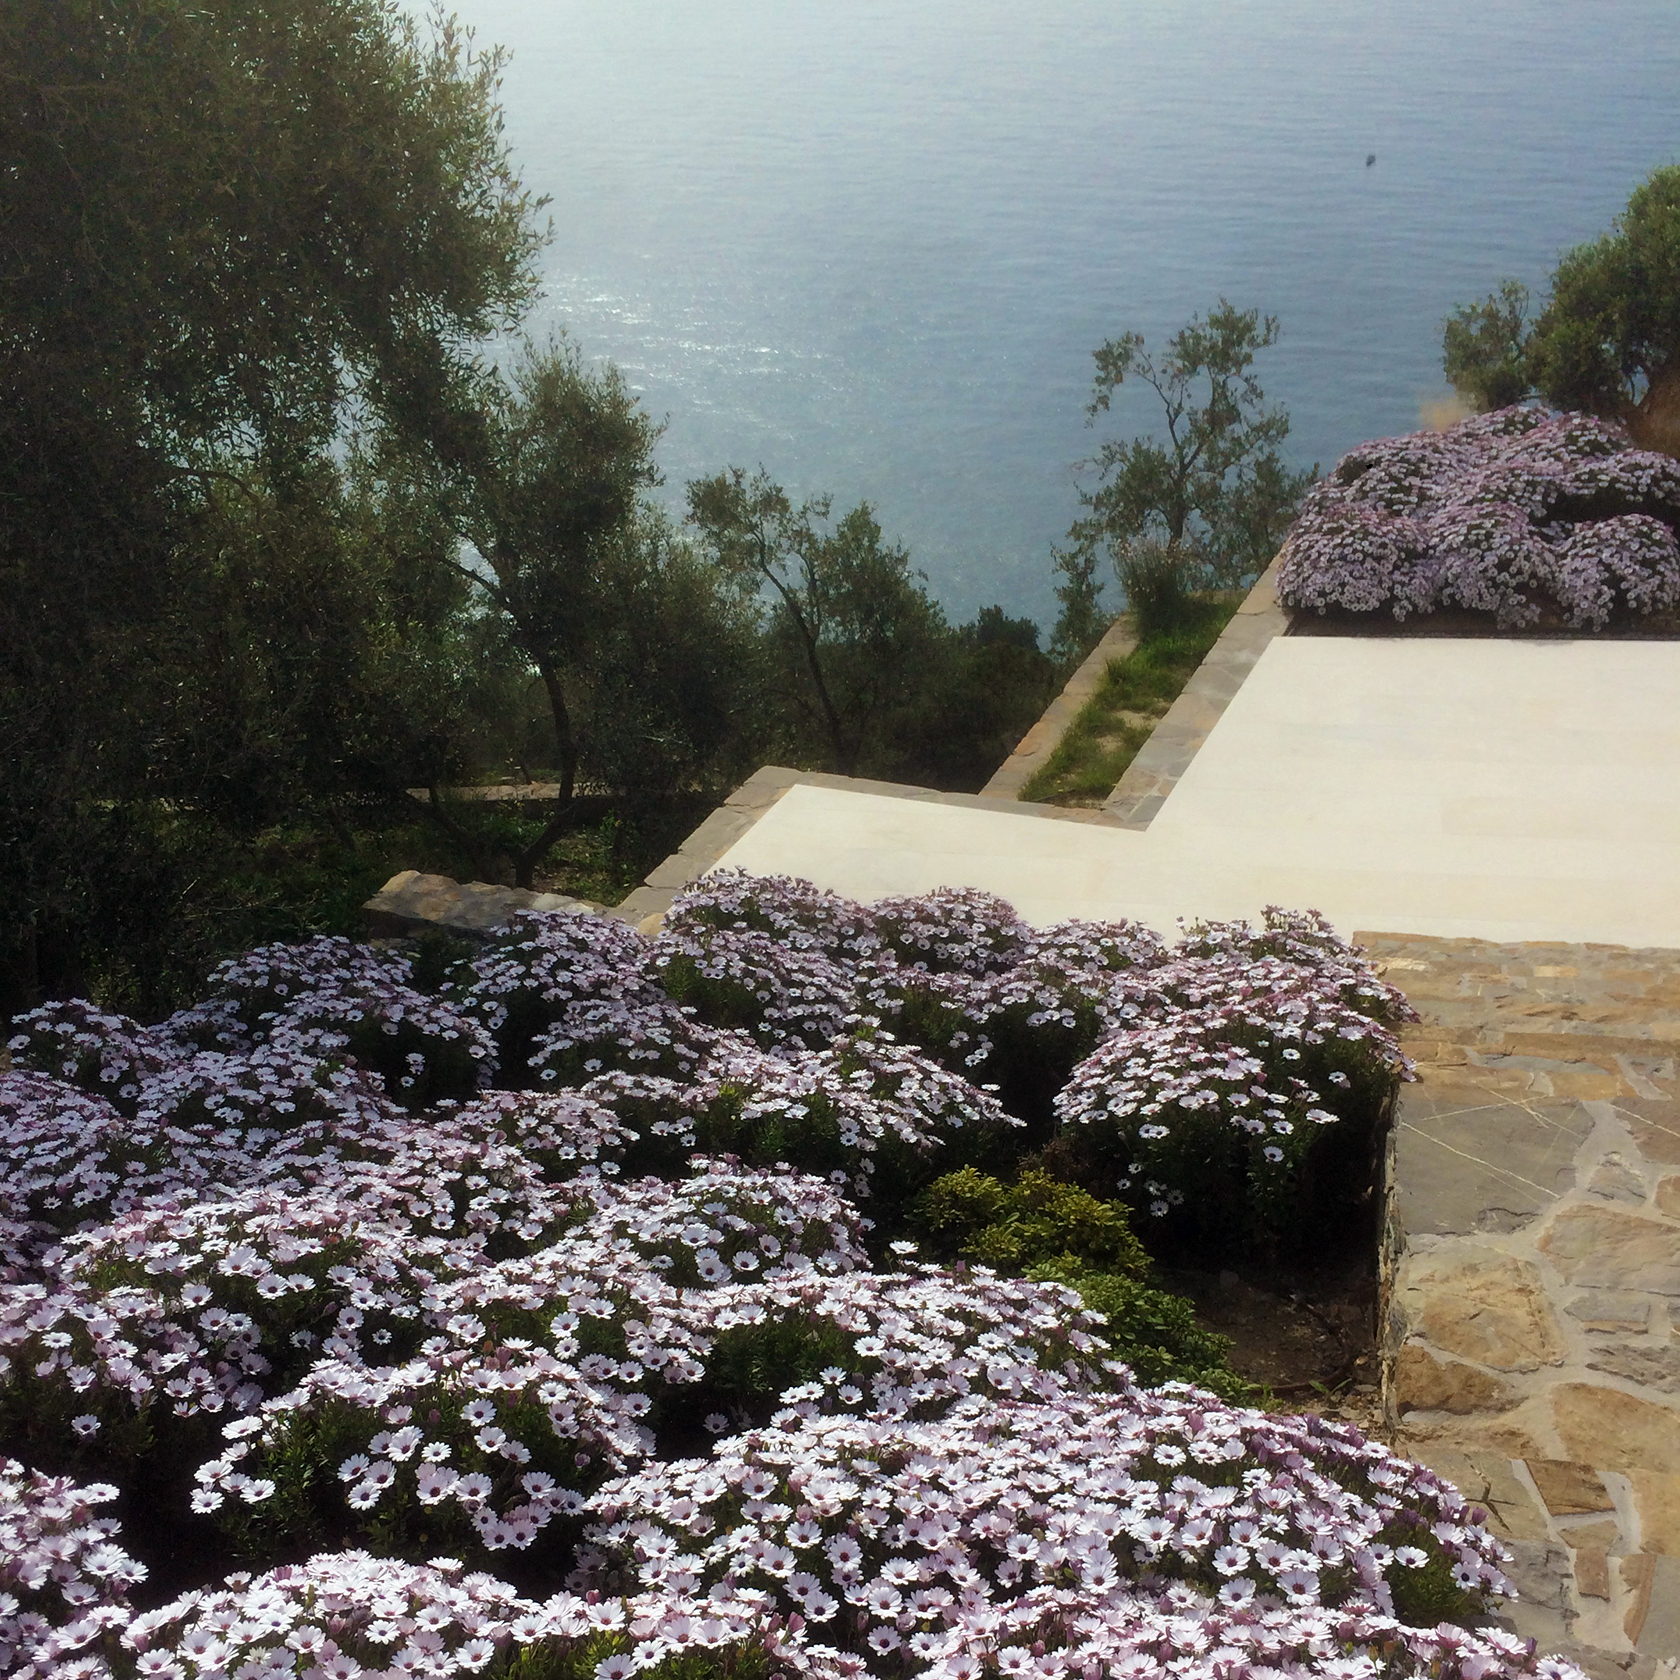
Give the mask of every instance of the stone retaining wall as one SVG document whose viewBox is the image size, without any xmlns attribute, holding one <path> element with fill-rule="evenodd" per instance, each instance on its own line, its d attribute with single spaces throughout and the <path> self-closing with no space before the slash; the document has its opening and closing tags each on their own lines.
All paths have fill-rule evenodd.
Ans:
<svg viewBox="0 0 1680 1680">
<path fill-rule="evenodd" d="M 1680 1024 L 1680 952 L 1595 946 L 1493 944 L 1358 934 L 1425 1018 L 1406 1038 L 1420 1078 L 1402 1091 L 1390 1155 L 1388 1216 L 1383 1258 L 1385 1405 L 1399 1450 L 1429 1463 L 1481 1504 L 1516 1556 L 1517 1628 L 1602 1674 L 1648 1675 L 1680 1658 Z"/>
</svg>

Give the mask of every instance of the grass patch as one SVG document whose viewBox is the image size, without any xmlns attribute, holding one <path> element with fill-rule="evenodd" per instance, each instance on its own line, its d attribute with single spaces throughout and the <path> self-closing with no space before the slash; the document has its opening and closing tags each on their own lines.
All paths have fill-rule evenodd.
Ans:
<svg viewBox="0 0 1680 1680">
<path fill-rule="evenodd" d="M 1023 800 L 1070 806 L 1097 806 L 1103 802 L 1221 634 L 1243 598 L 1240 590 L 1192 598 L 1190 623 L 1143 641 L 1132 653 L 1110 663 L 1101 686 L 1070 725 L 1048 761 L 1031 777 L 1020 795 Z"/>
</svg>

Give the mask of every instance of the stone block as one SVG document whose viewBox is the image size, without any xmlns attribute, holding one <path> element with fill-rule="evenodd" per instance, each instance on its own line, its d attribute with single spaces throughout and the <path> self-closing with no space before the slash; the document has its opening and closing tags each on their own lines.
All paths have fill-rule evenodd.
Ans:
<svg viewBox="0 0 1680 1680">
<path fill-rule="evenodd" d="M 1580 1596 L 1607 1601 L 1611 1598 L 1610 1556 L 1620 1545 L 1619 1529 L 1614 1521 L 1567 1526 L 1562 1531 L 1562 1538 L 1571 1551 L 1577 1592 Z"/>
<path fill-rule="evenodd" d="M 1400 1349 L 1395 1362 L 1393 1381 L 1395 1411 L 1401 1414 L 1416 1410 L 1462 1414 L 1504 1410 L 1516 1404 L 1519 1397 L 1511 1386 L 1491 1374 L 1455 1360 L 1438 1358 L 1422 1345 L 1408 1344 Z"/>
<path fill-rule="evenodd" d="M 1605 1157 L 1589 1178 L 1586 1187 L 1591 1194 L 1607 1199 L 1635 1203 L 1644 1203 L 1646 1192 L 1644 1177 L 1631 1169 L 1619 1155 L 1612 1154 Z"/>
<path fill-rule="evenodd" d="M 1444 1443 L 1421 1445 L 1411 1454 L 1451 1482 L 1471 1505 L 1480 1505 L 1487 1513 L 1488 1527 L 1502 1539 L 1545 1540 L 1550 1532 L 1543 1513 L 1536 1507 L 1533 1497 L 1512 1470 L 1511 1461 L 1497 1453 L 1466 1451 Z"/>
<path fill-rule="evenodd" d="M 1637 1469 L 1628 1473 L 1639 1529 L 1639 1545 L 1642 1550 L 1680 1558 L 1680 1465 L 1668 1472 Z"/>
<path fill-rule="evenodd" d="M 1630 1644 L 1636 1646 L 1649 1610 L 1655 1560 L 1653 1554 L 1635 1553 L 1620 1559 L 1618 1573 L 1627 1596 L 1622 1630 Z"/>
<path fill-rule="evenodd" d="M 1601 1471 L 1672 1473 L 1680 1461 L 1680 1410 L 1630 1395 L 1618 1389 L 1585 1383 L 1560 1383 L 1549 1394 L 1552 1421 L 1560 1443 L 1569 1458 L 1594 1465 Z"/>
<path fill-rule="evenodd" d="M 1595 1346 L 1587 1363 L 1589 1369 L 1624 1378 L 1631 1382 L 1663 1392 L 1680 1394 L 1680 1342 L 1653 1342 L 1648 1339 L 1640 1341 L 1621 1341 Z"/>
<path fill-rule="evenodd" d="M 689 884 L 704 873 L 709 861 L 678 852 L 669 856 L 648 874 L 644 884 L 650 887 L 677 890 Z"/>
<path fill-rule="evenodd" d="M 639 927 L 653 916 L 662 916 L 674 900 L 675 894 L 673 890 L 643 886 L 636 889 L 621 902 L 616 912 L 619 918 Z"/>
<path fill-rule="evenodd" d="M 1641 1292 L 1606 1290 L 1589 1290 L 1571 1299 L 1564 1308 L 1568 1314 L 1581 1322 L 1589 1330 L 1643 1332 L 1649 1324 L 1652 1304 L 1649 1296 Z"/>
<path fill-rule="evenodd" d="M 1528 1372 L 1564 1362 L 1565 1346 L 1536 1265 L 1489 1250 L 1460 1250 L 1407 1256 L 1400 1264 L 1397 1280 L 1400 1303 L 1412 1329 L 1422 1334 L 1436 1349 L 1499 1371 Z"/>
<path fill-rule="evenodd" d="M 1570 1555 L 1566 1548 L 1549 1541 L 1518 1541 L 1510 1545 L 1511 1557 L 1504 1570 L 1518 1589 L 1520 1606 L 1541 1608 L 1560 1613 L 1568 1609 L 1573 1570 Z"/>
<path fill-rule="evenodd" d="M 1568 1282 L 1583 1287 L 1680 1295 L 1680 1228 L 1614 1208 L 1578 1206 L 1561 1210 L 1538 1239 L 1537 1247 L 1549 1257 Z"/>
<path fill-rule="evenodd" d="M 1648 1600 L 1638 1633 L 1632 1636 L 1635 1649 L 1642 1655 L 1663 1659 L 1680 1658 L 1680 1558 L 1668 1556 L 1653 1556 L 1649 1572 Z"/>
<path fill-rule="evenodd" d="M 680 848 L 682 854 L 703 859 L 708 866 L 717 859 L 755 824 L 757 814 L 725 806 L 717 807 L 685 840 Z"/>
<path fill-rule="evenodd" d="M 1680 1176 L 1668 1176 L 1659 1181 L 1656 1191 L 1655 1202 L 1659 1211 L 1671 1217 L 1680 1218 Z"/>
<path fill-rule="evenodd" d="M 434 929 L 467 938 L 485 939 L 522 910 L 594 912 L 595 905 L 560 894 L 531 892 L 482 882 L 459 883 L 450 878 L 409 870 L 394 876 L 361 907 L 365 924 L 374 936 L 403 937 Z"/>
<path fill-rule="evenodd" d="M 1680 1112 L 1674 1102 L 1666 1100 L 1623 1098 L 1616 1103 L 1618 1115 L 1626 1124 L 1636 1146 L 1647 1161 L 1667 1165 L 1680 1166 Z"/>
<path fill-rule="evenodd" d="M 1535 1458 L 1524 1462 L 1548 1512 L 1555 1516 L 1585 1514 L 1614 1510 L 1614 1503 L 1598 1474 L 1589 1464 L 1575 1461 Z"/>
<path fill-rule="evenodd" d="M 1426 1084 L 1403 1089 L 1395 1145 L 1395 1177 L 1399 1218 L 1408 1234 L 1465 1234 L 1518 1228 L 1552 1205 L 1574 1183 L 1573 1156 L 1592 1130 L 1593 1119 L 1578 1103 L 1540 1104 L 1502 1101 L 1483 1091 L 1440 1082 L 1432 1076 Z"/>
</svg>

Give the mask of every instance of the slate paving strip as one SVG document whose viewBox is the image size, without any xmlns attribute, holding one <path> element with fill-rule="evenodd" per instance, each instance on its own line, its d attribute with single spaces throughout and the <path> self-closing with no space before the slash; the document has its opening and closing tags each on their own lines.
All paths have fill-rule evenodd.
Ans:
<svg viewBox="0 0 1680 1680">
<path fill-rule="evenodd" d="M 1192 761 L 1267 645 L 1289 629 L 1289 615 L 1275 600 L 1275 559 L 1254 585 L 1211 650 L 1151 734 L 1104 803 L 1103 811 L 1126 827 L 1146 829 Z"/>
<path fill-rule="evenodd" d="M 1385 1413 L 1399 1449 L 1430 1464 L 1483 1504 L 1516 1557 L 1513 1626 L 1606 1677 L 1680 1672 L 1680 1012 L 1680 952 L 1585 945 L 1515 945 L 1362 933 L 1356 936 L 1425 1018 L 1405 1038 L 1420 1077 L 1402 1090 L 1390 1147 L 1382 1273 Z"/>
</svg>

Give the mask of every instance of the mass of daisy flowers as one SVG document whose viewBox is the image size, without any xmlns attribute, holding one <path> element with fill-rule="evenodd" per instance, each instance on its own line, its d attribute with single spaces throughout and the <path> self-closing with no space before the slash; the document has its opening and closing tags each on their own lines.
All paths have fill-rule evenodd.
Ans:
<svg viewBox="0 0 1680 1680">
<path fill-rule="evenodd" d="M 1297 609 L 1391 614 L 1397 621 L 1449 607 L 1490 614 L 1500 629 L 1560 621 L 1572 628 L 1602 629 L 1614 619 L 1672 611 L 1680 602 L 1680 461 L 1633 447 L 1621 423 L 1524 405 L 1476 416 L 1448 428 L 1366 443 L 1342 457 L 1330 475 L 1310 490 L 1284 547 L 1276 584 L 1281 603 Z"/>
<path fill-rule="evenodd" d="M 1395 1036 L 1406 1002 L 1313 914 L 1192 927 L 1174 946 L 1128 923 L 1029 927 L 994 897 L 955 889 L 863 907 L 798 881 L 720 873 L 683 893 L 655 938 L 584 911 L 523 915 L 428 986 L 405 950 L 324 938 L 224 962 L 195 1006 L 147 1026 L 68 999 L 16 1019 L 0 1099 L 0 1672 L 27 1680 L 423 1680 L 469 1674 L 549 1679 L 1034 1680 L 1575 1676 L 1497 1620 L 1511 1589 L 1485 1516 L 1442 1479 L 1346 1425 L 1255 1410 L 1205 1332 L 1144 1350 L 1117 1303 L 1149 1294 L 1151 1256 L 1214 1243 L 1262 1257 L 1297 1254 L 1348 1199 L 1408 1067 Z"/>
</svg>

